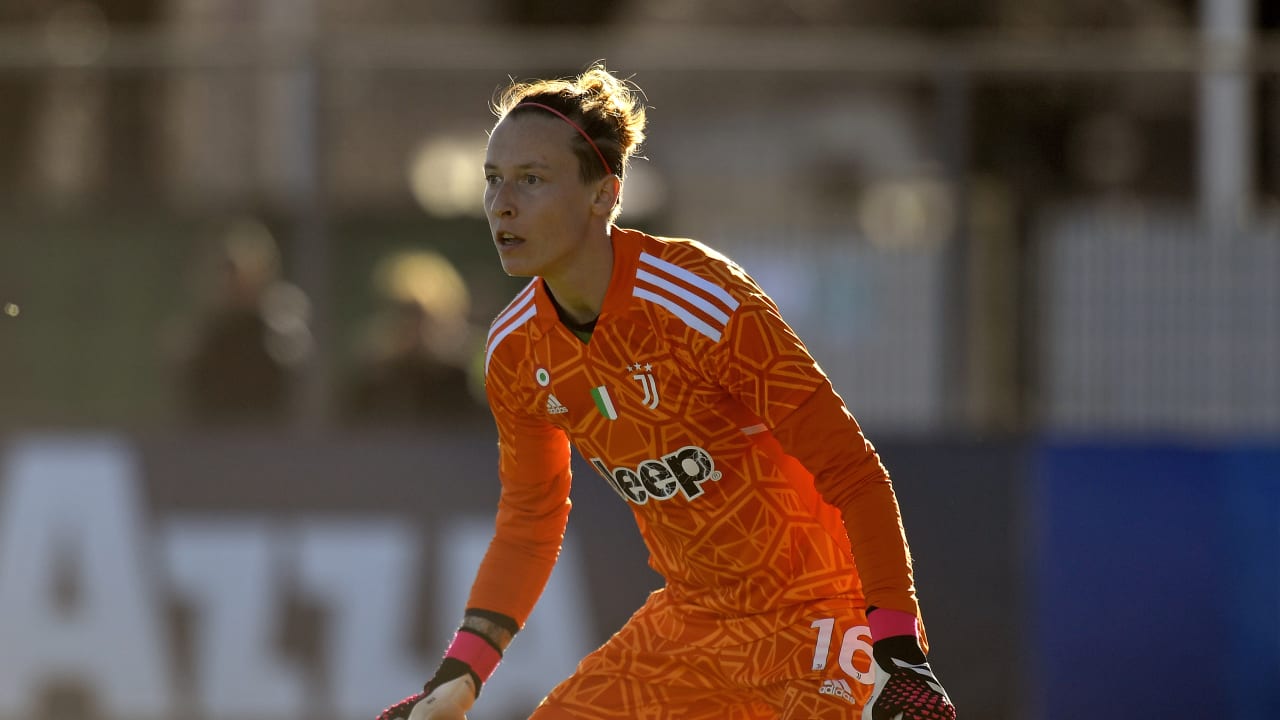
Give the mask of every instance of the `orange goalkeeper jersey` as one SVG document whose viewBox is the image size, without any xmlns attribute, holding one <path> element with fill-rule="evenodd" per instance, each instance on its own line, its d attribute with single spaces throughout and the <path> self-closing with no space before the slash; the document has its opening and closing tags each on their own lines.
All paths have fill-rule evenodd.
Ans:
<svg viewBox="0 0 1280 720">
<path fill-rule="evenodd" d="M 715 617 L 745 617 L 825 598 L 844 597 L 917 613 L 909 556 L 888 474 L 828 380 L 763 290 L 734 262 L 693 240 L 659 238 L 613 228 L 614 266 L 607 295 L 588 343 L 562 325 L 542 279 L 533 280 L 492 323 L 485 352 L 486 390 L 499 433 L 502 491 L 494 538 L 478 573 L 468 605 L 508 614 L 523 625 L 546 581 L 559 550 L 569 512 L 570 442 L 629 507 L 671 599 Z"/>
</svg>

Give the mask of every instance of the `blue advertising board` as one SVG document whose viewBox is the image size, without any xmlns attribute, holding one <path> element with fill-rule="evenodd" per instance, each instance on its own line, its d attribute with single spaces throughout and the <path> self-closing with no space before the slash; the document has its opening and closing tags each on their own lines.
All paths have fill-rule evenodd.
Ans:
<svg viewBox="0 0 1280 720">
<path fill-rule="evenodd" d="M 1228 718 L 1243 720 L 1280 717 L 1280 449 L 1241 447 L 1048 444 L 1036 452 L 1034 498 L 1031 504 L 1030 602 L 1033 716 L 1049 720 L 1072 718 Z"/>
</svg>

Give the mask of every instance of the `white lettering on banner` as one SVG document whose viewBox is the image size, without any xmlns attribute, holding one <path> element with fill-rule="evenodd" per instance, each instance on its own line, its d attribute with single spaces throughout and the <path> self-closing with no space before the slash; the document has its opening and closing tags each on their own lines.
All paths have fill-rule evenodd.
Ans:
<svg viewBox="0 0 1280 720">
<path fill-rule="evenodd" d="M 194 704 L 210 717 L 223 718 L 255 715 L 302 717 L 304 708 L 304 689 L 298 668 L 289 665 L 274 649 L 274 640 L 279 637 L 281 598 L 280 570 L 286 566 L 271 528 L 265 521 L 196 519 L 174 521 L 163 536 L 166 564 L 175 592 L 195 607 Z"/>
<path fill-rule="evenodd" d="M 99 439 L 65 438 L 12 443 L 0 457 L 0 718 L 32 717 L 41 694 L 54 684 L 77 682 L 89 690 L 96 714 L 106 720 L 144 720 L 193 715 L 211 720 L 373 717 L 380 709 L 421 687 L 459 621 L 474 574 L 492 536 L 492 517 L 464 517 L 441 529 L 430 582 L 421 581 L 422 530 L 395 519 L 294 518 L 284 521 L 249 515 L 184 515 L 166 518 L 157 534 L 149 534 L 140 496 L 138 468 L 128 444 Z M 487 715 L 524 714 L 591 649 L 589 599 L 580 559 L 570 539 L 535 612 L 499 670 L 500 681 L 486 688 L 480 702 Z M 315 664 L 288 656 L 279 646 L 290 593 L 324 608 L 323 657 Z M 182 599 L 193 611 L 192 678 L 175 678 L 166 607 L 169 598 Z M 414 601 L 423 586 L 434 588 L 429 658 L 410 650 L 417 645 L 409 633 L 420 626 Z M 77 592 L 67 611 L 56 598 L 57 579 L 69 575 Z"/>
<path fill-rule="evenodd" d="M 554 685 L 572 673 L 578 663 L 593 647 L 589 639 L 593 621 L 587 601 L 589 591 L 577 548 L 571 537 L 566 541 L 550 580 L 528 622 L 509 647 L 491 685 L 487 683 L 475 708 L 481 717 L 524 717 Z M 494 528 L 492 519 L 469 519 L 451 523 L 442 536 L 449 539 L 449 555 L 442 559 L 444 569 L 436 600 L 437 607 L 464 608 L 475 572 L 488 547 Z"/>
<path fill-rule="evenodd" d="M 402 524 L 388 521 L 306 521 L 296 531 L 298 580 L 302 594 L 317 599 L 331 616 L 333 625 L 328 635 L 332 655 L 322 684 L 332 692 L 330 708 L 340 718 L 368 717 L 371 709 L 385 706 L 421 687 L 434 669 L 422 658 L 409 653 L 414 612 L 412 605 L 418 575 L 413 571 L 419 567 L 418 535 Z M 457 604 L 447 622 L 456 624 L 461 616 L 462 606 Z"/>
<path fill-rule="evenodd" d="M 0 717 L 33 717 L 37 699 L 50 683 L 70 678 L 80 681 L 93 694 L 103 714 L 121 718 L 158 718 L 172 709 L 172 685 L 162 641 L 153 584 L 144 560 L 146 551 L 133 453 L 125 446 L 105 440 L 48 440 L 35 440 L 11 446 L 3 459 L 0 493 Z M 59 608 L 53 595 L 60 562 L 70 571 L 77 598 L 66 611 Z"/>
</svg>

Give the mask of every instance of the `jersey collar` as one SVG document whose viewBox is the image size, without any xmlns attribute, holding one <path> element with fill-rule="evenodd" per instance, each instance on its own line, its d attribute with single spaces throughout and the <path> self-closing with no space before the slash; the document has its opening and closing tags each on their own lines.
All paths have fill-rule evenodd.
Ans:
<svg viewBox="0 0 1280 720">
<path fill-rule="evenodd" d="M 622 312 L 628 305 L 643 244 L 644 234 L 637 231 L 610 226 L 610 240 L 613 246 L 613 266 L 609 284 L 600 315 L 597 320 L 597 329 L 605 322 L 608 316 Z M 549 332 L 561 324 L 543 278 L 536 279 L 535 300 L 538 309 L 534 320 L 541 333 Z"/>
</svg>

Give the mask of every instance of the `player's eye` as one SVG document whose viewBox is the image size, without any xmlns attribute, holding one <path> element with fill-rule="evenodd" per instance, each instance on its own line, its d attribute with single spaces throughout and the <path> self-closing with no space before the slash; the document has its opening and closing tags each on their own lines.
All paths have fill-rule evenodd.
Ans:
<svg viewBox="0 0 1280 720">
<path fill-rule="evenodd" d="M 491 173 L 486 173 L 485 176 L 485 181 L 488 186 L 495 186 L 502 180 L 498 175 Z"/>
<path fill-rule="evenodd" d="M 539 184 L 542 180 L 539 176 L 533 175 L 525 175 L 522 179 L 523 183 L 530 185 L 534 185 Z"/>
</svg>

